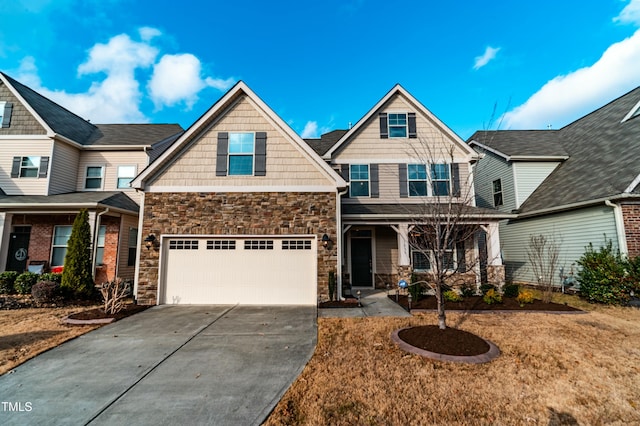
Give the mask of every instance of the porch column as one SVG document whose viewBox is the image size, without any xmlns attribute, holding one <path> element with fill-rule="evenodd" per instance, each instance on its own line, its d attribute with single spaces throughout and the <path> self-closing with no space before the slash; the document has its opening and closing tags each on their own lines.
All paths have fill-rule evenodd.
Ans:
<svg viewBox="0 0 640 426">
<path fill-rule="evenodd" d="M 8 252 L 10 242 L 10 238 L 12 223 L 12 219 L 13 213 L 8 213 L 2 212 L 0 215 L 0 271 L 5 271 Z"/>
<path fill-rule="evenodd" d="M 410 266 L 409 243 L 408 235 L 409 229 L 409 225 L 405 223 L 401 223 L 397 225 L 391 225 L 391 228 L 395 230 L 397 234 L 398 256 L 398 266 Z"/>
</svg>

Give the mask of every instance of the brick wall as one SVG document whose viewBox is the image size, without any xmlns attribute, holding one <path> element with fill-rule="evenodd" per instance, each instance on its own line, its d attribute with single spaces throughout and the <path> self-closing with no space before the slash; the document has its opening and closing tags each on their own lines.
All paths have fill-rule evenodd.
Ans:
<svg viewBox="0 0 640 426">
<path fill-rule="evenodd" d="M 104 248 L 103 263 L 101 266 L 96 266 L 96 273 L 95 280 L 96 284 L 101 284 L 105 282 L 113 280 L 116 276 L 117 259 L 118 251 L 118 244 L 120 228 L 120 218 L 106 216 L 102 216 L 100 224 L 106 226 L 105 244 Z M 122 248 L 125 250 L 128 248 L 124 247 Z"/>
<path fill-rule="evenodd" d="M 336 234 L 336 193 L 145 193 L 142 238 L 154 233 L 159 238 L 162 234 L 261 235 L 313 234 L 318 237 L 318 263 L 317 274 L 318 296 L 328 298 L 328 272 L 337 268 L 337 255 L 335 246 L 330 250 L 325 249 L 320 242 L 323 234 L 328 234 L 335 242 Z M 158 288 L 158 270 L 159 250 L 142 249 L 140 255 L 140 266 L 137 297 L 140 304 L 156 304 Z"/>
<path fill-rule="evenodd" d="M 628 253 L 630 257 L 640 256 L 640 204 L 622 204 L 622 209 L 627 243 Z"/>
</svg>

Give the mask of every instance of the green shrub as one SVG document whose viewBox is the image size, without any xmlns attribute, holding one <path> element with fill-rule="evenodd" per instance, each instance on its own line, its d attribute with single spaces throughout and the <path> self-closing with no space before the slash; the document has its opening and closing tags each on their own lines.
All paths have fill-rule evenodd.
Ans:
<svg viewBox="0 0 640 426">
<path fill-rule="evenodd" d="M 54 273 L 48 272 L 50 273 L 44 273 L 40 275 L 40 281 L 52 281 L 56 283 L 60 284 L 62 280 L 62 273 Z"/>
<path fill-rule="evenodd" d="M 490 290 L 496 290 L 496 288 L 494 285 L 490 284 L 481 284 L 480 286 L 480 290 L 483 295 L 484 295 Z"/>
<path fill-rule="evenodd" d="M 60 298 L 60 292 L 59 290 L 60 284 L 54 281 L 45 281 L 41 280 L 36 283 L 32 288 L 31 293 L 33 297 L 35 303 L 39 305 L 48 304 L 57 302 Z"/>
<path fill-rule="evenodd" d="M 640 291 L 640 256 L 627 260 L 626 265 L 627 274 L 626 278 L 628 289 L 634 291 L 637 296 Z"/>
<path fill-rule="evenodd" d="M 503 288 L 503 296 L 509 298 L 514 298 L 518 297 L 519 291 L 520 290 L 519 285 L 515 284 L 505 284 Z"/>
<path fill-rule="evenodd" d="M 502 303 L 502 296 L 494 289 L 489 289 L 484 295 L 483 297 L 483 301 L 489 305 L 498 303 Z"/>
<path fill-rule="evenodd" d="M 422 283 L 420 283 L 414 284 L 413 282 L 409 285 L 408 290 L 414 302 L 417 302 L 422 296 L 423 291 L 423 287 Z"/>
<path fill-rule="evenodd" d="M 613 249 L 611 239 L 602 247 L 596 251 L 591 243 L 586 247 L 586 251 L 578 261 L 578 263 L 581 267 L 577 277 L 580 284 L 580 295 L 585 298 L 590 302 L 594 302 L 617 305 L 626 303 L 630 297 L 630 281 L 626 271 L 627 262 L 622 257 L 618 251 Z"/>
<path fill-rule="evenodd" d="M 64 268 L 62 276 L 61 288 L 67 297 L 72 297 L 88 299 L 95 297 L 97 293 L 92 275 L 91 252 L 91 234 L 88 219 L 88 214 L 86 209 L 82 209 L 76 217 L 73 224 L 71 234 L 67 246 L 67 251 L 64 262 Z"/>
<path fill-rule="evenodd" d="M 454 290 L 443 291 L 443 297 L 445 301 L 454 302 L 461 302 L 464 298 Z"/>
<path fill-rule="evenodd" d="M 32 287 L 36 284 L 39 279 L 40 275 L 32 272 L 27 271 L 20 274 L 16 278 L 14 286 L 17 292 L 24 295 L 31 294 Z"/>
<path fill-rule="evenodd" d="M 14 294 L 16 290 L 14 286 L 16 278 L 19 274 L 15 271 L 6 271 L 1 273 L 0 274 L 0 294 Z"/>
<path fill-rule="evenodd" d="M 470 284 L 464 284 L 461 289 L 462 297 L 470 297 L 475 295 L 476 289 L 474 285 Z"/>
</svg>

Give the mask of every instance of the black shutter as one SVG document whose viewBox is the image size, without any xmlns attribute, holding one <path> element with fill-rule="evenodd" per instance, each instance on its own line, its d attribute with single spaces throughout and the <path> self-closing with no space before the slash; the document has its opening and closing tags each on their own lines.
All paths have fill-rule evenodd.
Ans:
<svg viewBox="0 0 640 426">
<path fill-rule="evenodd" d="M 1 126 L 3 128 L 8 128 L 10 125 L 12 110 L 13 105 L 9 102 L 6 102 L 5 104 Z"/>
<path fill-rule="evenodd" d="M 378 164 L 370 164 L 369 168 L 370 170 L 370 188 L 371 192 L 370 195 L 372 198 L 379 198 L 379 169 Z"/>
<path fill-rule="evenodd" d="M 451 194 L 455 197 L 459 197 L 461 195 L 460 192 L 460 183 L 459 168 L 459 164 L 457 163 L 451 163 L 452 182 L 453 194 Z"/>
<path fill-rule="evenodd" d="M 399 173 L 399 187 L 400 197 L 403 198 L 407 198 L 408 196 L 408 192 L 407 169 L 407 164 L 400 164 L 398 165 Z"/>
<path fill-rule="evenodd" d="M 266 146 L 267 132 L 256 132 L 255 149 L 255 165 L 254 176 L 266 176 Z"/>
<path fill-rule="evenodd" d="M 216 170 L 216 176 L 227 176 L 227 168 L 228 146 L 228 132 L 219 132 L 218 135 L 217 147 Z"/>
<path fill-rule="evenodd" d="M 38 177 L 41 178 L 45 178 L 47 177 L 49 162 L 49 157 L 41 157 Z"/>
<path fill-rule="evenodd" d="M 416 114 L 414 113 L 408 113 L 408 126 L 409 138 L 417 138 L 416 118 Z"/>
<path fill-rule="evenodd" d="M 19 177 L 21 162 L 21 157 L 17 156 L 19 157 L 13 157 L 13 160 L 11 172 L 11 178 L 15 178 Z"/>
<path fill-rule="evenodd" d="M 387 113 L 379 113 L 380 127 L 380 138 L 384 139 L 388 138 L 388 130 Z"/>
</svg>

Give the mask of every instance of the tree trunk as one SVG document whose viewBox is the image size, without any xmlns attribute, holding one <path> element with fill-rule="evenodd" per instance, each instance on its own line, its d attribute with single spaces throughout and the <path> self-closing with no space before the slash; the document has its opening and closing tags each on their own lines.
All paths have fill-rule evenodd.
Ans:
<svg viewBox="0 0 640 426">
<path fill-rule="evenodd" d="M 439 329 L 443 330 L 447 328 L 446 323 L 446 316 L 442 291 L 442 283 L 438 283 L 436 286 L 437 311 L 438 317 L 438 323 Z"/>
</svg>

